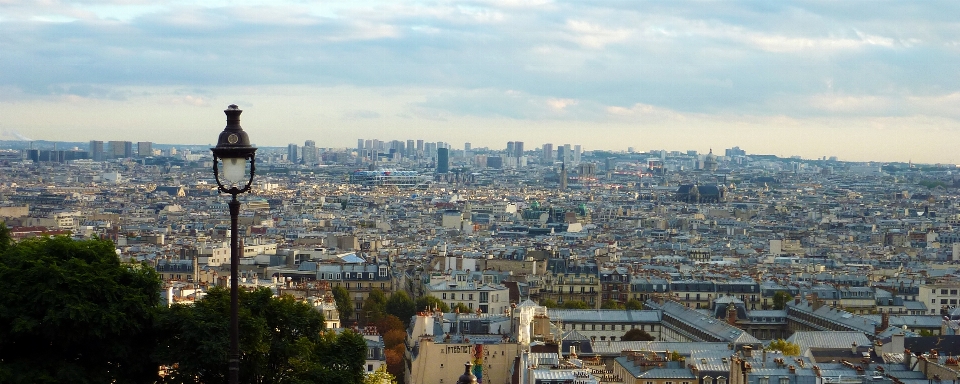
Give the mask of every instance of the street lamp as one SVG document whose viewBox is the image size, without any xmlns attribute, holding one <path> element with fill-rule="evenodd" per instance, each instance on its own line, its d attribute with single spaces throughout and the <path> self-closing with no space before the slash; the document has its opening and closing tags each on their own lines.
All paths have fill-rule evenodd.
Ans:
<svg viewBox="0 0 960 384">
<path fill-rule="evenodd" d="M 228 204 L 231 218 L 231 301 L 230 328 L 229 383 L 235 384 L 239 382 L 239 331 L 238 322 L 239 296 L 238 277 L 239 273 L 238 224 L 238 218 L 240 205 L 236 195 L 249 191 L 255 172 L 255 153 L 257 148 L 251 146 L 247 135 L 239 124 L 239 117 L 242 112 L 237 105 L 230 105 L 224 112 L 227 117 L 227 125 L 220 134 L 216 147 L 211 149 L 213 156 L 213 171 L 218 187 L 218 193 L 229 193 L 233 197 Z M 246 169 L 249 162 L 249 178 Z M 219 168 L 222 161 L 222 170 Z"/>
</svg>

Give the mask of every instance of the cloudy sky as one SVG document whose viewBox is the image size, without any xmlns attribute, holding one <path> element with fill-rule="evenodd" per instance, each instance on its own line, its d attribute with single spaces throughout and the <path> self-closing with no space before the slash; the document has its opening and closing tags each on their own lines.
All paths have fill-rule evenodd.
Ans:
<svg viewBox="0 0 960 384">
<path fill-rule="evenodd" d="M 121 140 L 203 144 L 213 142 L 224 124 L 223 108 L 234 102 L 244 109 L 243 126 L 259 146 L 281 146 L 315 139 L 320 147 L 354 147 L 357 138 L 418 139 L 503 148 L 508 140 L 524 141 L 529 149 L 548 143 L 582 144 L 585 149 L 652 149 L 717 151 L 737 145 L 751 153 L 866 160 L 960 163 L 960 2 L 950 1 L 616 1 L 486 0 L 464 1 L 311 1 L 0 0 L 0 139 Z"/>
</svg>

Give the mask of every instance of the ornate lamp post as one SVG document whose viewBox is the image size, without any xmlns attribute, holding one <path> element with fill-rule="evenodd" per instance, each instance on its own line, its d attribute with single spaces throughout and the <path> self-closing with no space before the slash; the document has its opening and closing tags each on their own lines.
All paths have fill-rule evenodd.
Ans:
<svg viewBox="0 0 960 384">
<path fill-rule="evenodd" d="M 251 146 L 247 135 L 239 124 L 239 117 L 242 112 L 237 105 L 230 105 L 224 112 L 227 117 L 227 125 L 220 134 L 216 147 L 211 149 L 213 156 L 213 170 L 218 186 L 218 193 L 229 193 L 233 197 L 228 204 L 231 218 L 231 299 L 230 330 L 229 383 L 234 384 L 239 383 L 239 329 L 238 325 L 239 291 L 238 277 L 239 273 L 238 222 L 240 203 L 237 199 L 237 195 L 249 191 L 255 174 L 255 153 L 257 148 Z M 247 175 L 247 166 L 249 162 L 249 175 Z M 222 170 L 219 168 L 222 161 Z"/>
</svg>

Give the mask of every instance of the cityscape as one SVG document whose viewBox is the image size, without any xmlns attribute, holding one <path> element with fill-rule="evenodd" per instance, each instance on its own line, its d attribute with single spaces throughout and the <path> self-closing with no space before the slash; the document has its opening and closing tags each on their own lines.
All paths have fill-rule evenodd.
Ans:
<svg viewBox="0 0 960 384">
<path fill-rule="evenodd" d="M 960 368 L 960 44 L 960 2 L 937 0 L 914 2 L 793 0 L 775 1 L 390 0 L 0 1 L 0 383 L 328 384 L 959 384 Z"/>
<path fill-rule="evenodd" d="M 358 138 L 356 148 L 318 148 L 316 141 L 257 149 L 251 193 L 239 195 L 239 282 L 241 289 L 267 288 L 276 296 L 290 296 L 322 313 L 327 329 L 355 329 L 367 342 L 364 372 L 371 375 L 383 367 L 400 383 L 431 383 L 459 380 L 465 362 L 478 383 L 767 383 L 770 376 L 782 383 L 912 383 L 956 379 L 960 289 L 959 176 L 955 165 L 839 161 L 835 156 L 810 159 L 757 154 L 741 149 L 593 151 L 578 144 L 506 142 L 500 149 L 415 139 L 393 140 Z M 168 306 L 193 305 L 210 289 L 230 286 L 230 218 L 213 173 L 209 147 L 93 140 L 87 143 L 5 142 L 0 155 L 0 215 L 14 242 L 45 236 L 109 239 L 121 261 L 148 265 L 162 278 L 161 303 Z M 410 313 L 400 341 L 379 329 L 370 312 L 371 295 L 409 298 Z M 348 309 L 333 296 L 340 287 L 349 297 Z"/>
</svg>

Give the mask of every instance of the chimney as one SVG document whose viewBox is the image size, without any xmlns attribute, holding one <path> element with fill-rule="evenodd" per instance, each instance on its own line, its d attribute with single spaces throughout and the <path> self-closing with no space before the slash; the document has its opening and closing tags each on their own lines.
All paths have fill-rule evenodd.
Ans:
<svg viewBox="0 0 960 384">
<path fill-rule="evenodd" d="M 752 346 L 746 345 L 744 346 L 743 346 L 742 350 L 745 357 L 752 357 Z"/>
<path fill-rule="evenodd" d="M 790 364 L 789 369 L 790 374 L 796 374 L 796 370 L 795 366 L 791 365 Z"/>
<path fill-rule="evenodd" d="M 810 300 L 813 312 L 817 310 L 822 306 L 823 302 L 819 300 L 818 295 L 817 293 L 811 293 L 810 296 Z"/>
<path fill-rule="evenodd" d="M 851 346 L 851 354 L 856 355 L 857 353 L 857 345 L 856 343 L 852 343 Z"/>
<path fill-rule="evenodd" d="M 736 325 L 737 319 L 737 310 L 735 305 L 732 302 L 727 304 L 727 317 L 726 321 L 731 325 Z"/>
<path fill-rule="evenodd" d="M 881 321 L 880 328 L 877 332 L 881 332 L 886 329 L 890 327 L 889 326 L 890 313 L 889 312 L 885 312 L 881 314 Z"/>
<path fill-rule="evenodd" d="M 801 299 L 799 295 L 798 296 L 794 298 L 794 303 L 795 305 L 799 305 L 801 301 Z"/>
</svg>

